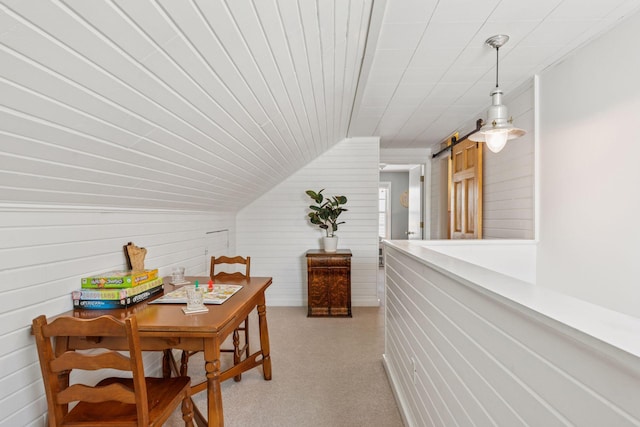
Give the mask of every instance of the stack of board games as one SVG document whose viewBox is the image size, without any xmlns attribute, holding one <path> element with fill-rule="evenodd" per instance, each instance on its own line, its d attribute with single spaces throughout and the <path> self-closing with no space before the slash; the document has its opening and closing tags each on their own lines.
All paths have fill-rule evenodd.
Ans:
<svg viewBox="0 0 640 427">
<path fill-rule="evenodd" d="M 81 279 L 81 289 L 72 292 L 73 307 L 79 309 L 105 309 L 126 308 L 146 300 L 158 294 L 163 291 L 163 279 L 158 277 L 158 269 L 138 271 L 112 271 Z"/>
<path fill-rule="evenodd" d="M 153 269 L 151 270 L 141 270 L 137 271 L 127 270 L 106 272 L 94 276 L 86 277 L 81 279 L 81 286 L 83 289 L 124 288 L 131 288 L 158 277 L 158 269 Z"/>
</svg>

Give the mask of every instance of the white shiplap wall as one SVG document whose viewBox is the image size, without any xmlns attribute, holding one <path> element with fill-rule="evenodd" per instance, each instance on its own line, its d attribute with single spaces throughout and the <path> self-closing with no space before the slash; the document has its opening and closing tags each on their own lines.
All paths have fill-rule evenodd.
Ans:
<svg viewBox="0 0 640 427">
<path fill-rule="evenodd" d="M 340 218 L 347 222 L 340 226 L 337 233 L 339 237 L 338 248 L 349 248 L 352 252 L 352 304 L 363 306 L 377 305 L 376 284 L 378 240 L 377 235 L 378 220 L 377 215 L 379 138 L 354 138 L 345 139 L 239 212 L 237 216 L 237 242 L 238 254 L 252 256 L 252 275 L 267 275 L 273 277 L 273 283 L 267 292 L 268 305 L 303 306 L 307 304 L 306 265 L 305 252 L 309 249 L 321 249 L 322 230 L 310 224 L 307 217 L 308 207 L 312 202 L 304 192 L 309 189 L 318 190 L 325 188 L 324 195 L 345 195 L 348 199 L 347 210 Z"/>
<path fill-rule="evenodd" d="M 35 208 L 0 206 L 0 326 L 0 426 L 44 425 L 43 418 L 47 411 L 37 354 L 30 332 L 31 320 L 40 314 L 53 315 L 72 309 L 70 292 L 79 287 L 81 276 L 125 267 L 125 261 L 122 246 L 130 241 L 147 249 L 145 267 L 159 268 L 161 276 L 168 274 L 172 266 L 185 265 L 188 274 L 206 274 L 207 270 L 204 254 L 206 241 L 205 232 L 229 229 L 208 241 L 223 254 L 227 251 L 226 242 L 230 243 L 229 251 L 233 252 L 234 215 L 196 212 L 175 212 L 66 208 Z M 157 356 L 149 353 L 146 363 L 157 362 Z"/>
<path fill-rule="evenodd" d="M 530 81 L 505 97 L 505 102 L 514 121 L 514 125 L 527 131 L 523 137 L 509 141 L 503 150 L 498 153 L 493 153 L 485 148 L 483 159 L 484 174 L 483 179 L 484 186 L 483 199 L 483 236 L 487 239 L 534 239 L 534 172 L 535 166 L 534 143 L 535 139 L 534 124 L 534 93 L 533 80 Z"/>
<path fill-rule="evenodd" d="M 514 125 L 527 131 L 523 137 L 509 141 L 501 152 L 493 153 L 485 148 L 483 154 L 483 239 L 533 239 L 535 234 L 534 219 L 535 204 L 534 169 L 535 169 L 534 96 L 533 79 L 506 96 L 504 102 L 514 120 Z M 446 197 L 441 197 L 441 192 L 447 190 L 446 173 L 441 169 L 447 167 L 446 157 L 449 153 L 445 153 L 432 161 L 431 178 L 431 226 L 432 236 L 439 238 L 446 238 L 446 218 L 442 218 L 446 210 Z M 475 127 L 475 122 L 462 127 L 460 137 Z M 487 118 L 483 112 L 482 118 Z"/>
<path fill-rule="evenodd" d="M 425 262 L 394 247 L 386 246 L 386 299 L 385 364 L 407 427 L 450 426 L 631 426 L 640 425 L 640 407 L 636 404 L 640 385 L 640 359 L 539 312 L 546 307 L 570 307 L 589 323 L 589 306 L 580 306 L 579 312 L 564 298 L 551 299 L 532 290 L 532 285 L 488 270 L 463 266 L 464 262 L 439 256 L 439 264 Z M 498 288 L 533 302 L 532 308 L 499 295 Z M 495 287 L 495 293 L 469 279 L 470 271 Z M 622 328 L 629 326 L 618 319 Z"/>
</svg>

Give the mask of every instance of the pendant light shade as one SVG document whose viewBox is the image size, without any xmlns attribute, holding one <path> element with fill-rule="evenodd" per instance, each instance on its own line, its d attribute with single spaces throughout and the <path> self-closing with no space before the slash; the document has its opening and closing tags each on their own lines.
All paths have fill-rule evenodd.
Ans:
<svg viewBox="0 0 640 427">
<path fill-rule="evenodd" d="M 485 142 L 490 150 L 495 153 L 499 152 L 505 145 L 507 141 L 522 136 L 527 132 L 512 125 L 512 119 L 508 114 L 508 109 L 502 102 L 503 93 L 498 84 L 498 54 L 499 48 L 505 44 L 510 38 L 505 35 L 496 35 L 486 40 L 486 44 L 496 49 L 496 86 L 491 92 L 492 103 L 487 112 L 487 120 L 483 125 L 479 131 L 469 136 L 470 141 Z"/>
</svg>

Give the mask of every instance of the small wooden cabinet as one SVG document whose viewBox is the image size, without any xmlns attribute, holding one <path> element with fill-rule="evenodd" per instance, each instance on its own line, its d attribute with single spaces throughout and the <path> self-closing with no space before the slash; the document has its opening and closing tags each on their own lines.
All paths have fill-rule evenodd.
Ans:
<svg viewBox="0 0 640 427">
<path fill-rule="evenodd" d="M 322 250 L 310 250 L 306 252 L 308 280 L 308 317 L 352 317 L 351 304 L 351 251 L 347 249 L 342 249 L 335 252 L 326 252 Z"/>
</svg>

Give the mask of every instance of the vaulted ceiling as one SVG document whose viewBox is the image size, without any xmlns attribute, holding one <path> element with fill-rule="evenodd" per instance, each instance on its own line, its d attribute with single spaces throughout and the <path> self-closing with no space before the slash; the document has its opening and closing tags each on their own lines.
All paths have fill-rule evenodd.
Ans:
<svg viewBox="0 0 640 427">
<path fill-rule="evenodd" d="M 428 147 L 443 140 L 465 122 L 480 116 L 490 103 L 489 92 L 495 83 L 495 54 L 483 41 L 494 34 L 508 34 L 512 39 L 500 51 L 500 85 L 507 93 L 639 8 L 639 0 L 298 0 L 46 0 L 0 0 L 0 202 L 73 204 L 155 208 L 237 210 L 346 137 L 381 136 L 381 148 Z"/>
</svg>

